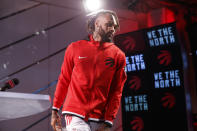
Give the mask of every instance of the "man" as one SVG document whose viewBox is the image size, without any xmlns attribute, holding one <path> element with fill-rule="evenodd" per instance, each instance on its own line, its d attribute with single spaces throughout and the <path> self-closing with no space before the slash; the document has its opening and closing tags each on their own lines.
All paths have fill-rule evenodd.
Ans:
<svg viewBox="0 0 197 131">
<path fill-rule="evenodd" d="M 62 66 L 61 71 L 56 89 L 54 98 L 52 111 L 51 124 L 55 131 L 59 128 L 61 128 L 61 120 L 58 111 L 63 104 L 62 113 L 65 114 L 66 126 L 67 131 L 109 131 L 112 125 L 118 110 L 122 93 L 123 86 L 126 79 L 126 75 L 124 71 L 124 67 L 126 64 L 125 56 L 123 52 L 115 45 L 111 42 L 113 38 L 114 34 L 119 27 L 119 22 L 117 16 L 114 12 L 106 10 L 102 10 L 92 15 L 87 24 L 88 29 L 89 33 L 89 40 L 82 40 L 75 42 L 71 43 L 66 50 L 64 60 Z"/>
</svg>

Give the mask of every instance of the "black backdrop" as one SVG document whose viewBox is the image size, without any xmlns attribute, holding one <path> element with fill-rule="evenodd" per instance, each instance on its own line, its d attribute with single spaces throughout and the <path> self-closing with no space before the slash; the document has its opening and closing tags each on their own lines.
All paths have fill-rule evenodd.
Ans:
<svg viewBox="0 0 197 131">
<path fill-rule="evenodd" d="M 176 23 L 171 23 L 133 32 L 130 32 L 125 34 L 117 35 L 114 40 L 117 45 L 125 52 L 126 56 L 126 60 L 127 64 L 125 69 L 128 77 L 123 91 L 122 102 L 122 111 L 123 127 L 123 131 L 187 131 L 187 120 L 186 111 L 185 96 L 183 80 L 183 70 L 181 53 L 180 49 L 180 45 L 177 39 L 176 30 Z"/>
<path fill-rule="evenodd" d="M 190 41 L 191 52 L 192 54 L 193 61 L 195 73 L 196 86 L 197 84 L 197 42 L 196 44 L 197 40 L 197 21 L 196 23 L 190 24 L 188 25 L 187 29 Z M 197 91 L 196 94 L 197 96 Z"/>
</svg>

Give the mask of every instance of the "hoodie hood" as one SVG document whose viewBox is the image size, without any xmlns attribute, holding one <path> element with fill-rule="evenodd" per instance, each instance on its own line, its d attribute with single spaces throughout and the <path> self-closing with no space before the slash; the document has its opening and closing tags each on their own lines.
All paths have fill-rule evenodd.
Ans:
<svg viewBox="0 0 197 131">
<path fill-rule="evenodd" d="M 103 48 L 106 48 L 113 45 L 115 44 L 111 41 L 112 42 L 104 42 L 102 43 L 98 41 L 96 41 L 93 39 L 93 35 L 89 35 L 87 39 L 86 40 L 91 42 L 92 43 L 96 46 L 99 46 Z"/>
</svg>

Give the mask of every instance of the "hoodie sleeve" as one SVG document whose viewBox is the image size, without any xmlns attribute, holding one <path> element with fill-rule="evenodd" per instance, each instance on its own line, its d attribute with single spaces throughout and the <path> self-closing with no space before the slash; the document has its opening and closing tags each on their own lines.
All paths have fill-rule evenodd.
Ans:
<svg viewBox="0 0 197 131">
<path fill-rule="evenodd" d="M 52 109 L 58 111 L 62 105 L 67 94 L 69 84 L 71 79 L 72 71 L 74 66 L 73 57 L 73 53 L 72 44 L 70 44 L 67 48 L 65 52 L 65 54 L 63 62 L 61 69 L 60 76 L 59 74 L 58 82 L 56 88 L 55 95 L 54 93 L 53 105 Z"/>
<path fill-rule="evenodd" d="M 124 53 L 121 53 L 119 57 L 118 58 L 118 64 L 117 69 L 115 73 L 114 77 L 111 84 L 108 100 L 105 112 L 105 123 L 110 126 L 114 125 L 113 124 L 113 120 L 115 117 L 118 111 L 120 104 L 122 93 L 123 87 L 127 77 L 125 72 L 124 68 L 126 64 L 126 59 Z"/>
</svg>

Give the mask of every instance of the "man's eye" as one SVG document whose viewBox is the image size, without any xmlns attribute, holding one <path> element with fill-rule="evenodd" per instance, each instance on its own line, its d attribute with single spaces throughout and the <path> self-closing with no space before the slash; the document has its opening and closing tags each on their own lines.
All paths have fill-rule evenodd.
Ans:
<svg viewBox="0 0 197 131">
<path fill-rule="evenodd" d="M 107 25 L 108 27 L 112 27 L 114 25 L 112 23 L 108 23 Z"/>
</svg>

